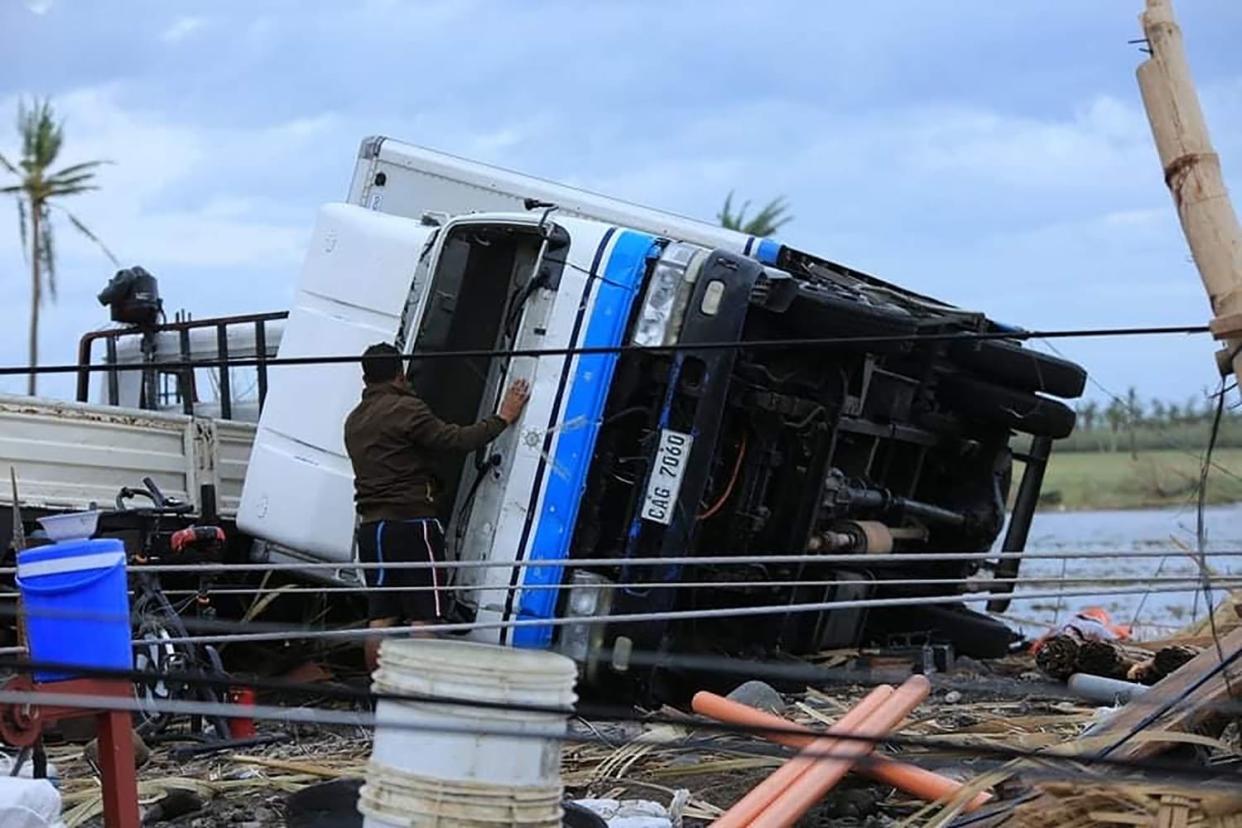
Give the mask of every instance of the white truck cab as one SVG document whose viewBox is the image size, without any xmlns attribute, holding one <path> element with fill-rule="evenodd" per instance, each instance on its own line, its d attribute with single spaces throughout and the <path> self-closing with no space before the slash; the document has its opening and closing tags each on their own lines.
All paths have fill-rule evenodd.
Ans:
<svg viewBox="0 0 1242 828">
<path fill-rule="evenodd" d="M 375 341 L 392 341 L 410 355 L 409 380 L 434 410 L 449 421 L 470 422 L 494 412 L 502 388 L 518 378 L 530 381 L 531 399 L 518 422 L 485 451 L 472 458 L 447 457 L 437 475 L 454 508 L 446 518 L 449 557 L 461 560 L 566 560 L 619 353 L 615 352 L 555 353 L 559 350 L 614 348 L 632 342 L 660 345 L 677 330 L 674 318 L 685 314 L 690 289 L 709 251 L 686 243 L 669 244 L 653 235 L 547 212 L 466 214 L 437 224 L 385 215 L 343 203 L 321 209 L 279 352 L 279 358 L 358 354 Z M 342 424 L 362 391 L 357 362 L 271 367 L 268 399 L 256 435 L 237 523 L 244 531 L 321 560 L 347 564 L 353 560 L 354 511 L 351 466 L 344 449 Z M 482 623 L 555 614 L 556 590 L 520 591 L 523 583 L 557 584 L 563 574 L 556 568 L 488 568 L 462 569 L 460 599 Z M 693 436 L 671 432 L 674 476 L 654 486 L 644 514 L 655 523 L 668 525 Z M 548 355 L 437 357 L 442 352 L 551 351 Z M 714 315 L 725 297 L 723 282 L 715 284 L 702 307 Z M 522 629 L 512 639 L 550 643 L 550 632 Z M 479 634 L 496 641 L 512 638 L 503 626 Z"/>
</svg>

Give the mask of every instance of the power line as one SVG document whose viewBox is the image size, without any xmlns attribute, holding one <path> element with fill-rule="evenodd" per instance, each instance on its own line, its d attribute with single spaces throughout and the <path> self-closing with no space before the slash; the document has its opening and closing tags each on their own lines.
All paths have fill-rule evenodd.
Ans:
<svg viewBox="0 0 1242 828">
<path fill-rule="evenodd" d="M 1225 656 L 1216 623 L 1212 584 L 1212 574 L 1207 559 L 1207 536 L 1205 520 L 1206 499 L 1213 454 L 1215 448 L 1224 411 L 1225 397 L 1228 390 L 1223 377 L 1217 395 L 1217 404 L 1207 446 L 1204 454 L 1199 483 L 1196 511 L 1196 561 L 1198 565 L 1209 619 L 1209 625 L 1218 659 L 1223 667 L 1225 663 Z M 1223 674 L 1229 696 L 1233 696 L 1233 684 L 1227 669 Z M 1230 356 L 1230 363 L 1237 355 L 1239 350 L 1235 348 Z"/>
<path fill-rule="evenodd" d="M 417 694 L 375 690 L 337 683 L 299 682 L 278 678 L 246 677 L 187 670 L 147 670 L 0 659 L 0 669 L 68 674 L 97 678 L 143 681 L 153 680 L 230 690 L 240 682 L 258 691 L 309 695 L 339 700 L 385 700 L 439 703 L 523 713 L 564 714 L 569 708 L 512 700 L 496 701 L 454 697 L 442 694 Z M 868 668 L 823 667 L 806 662 L 776 662 L 694 653 L 638 650 L 625 653 L 630 668 L 679 669 L 701 674 L 742 677 L 782 683 L 796 682 L 815 687 L 830 685 L 866 686 L 903 681 L 911 675 L 910 671 L 892 667 Z M 1035 681 L 998 677 L 963 677 L 932 673 L 926 676 L 934 688 L 958 690 L 968 693 L 1070 701 L 1088 704 L 1061 684 L 1045 680 Z M 580 703 L 573 711 L 577 716 L 660 724 L 681 724 L 683 720 L 662 718 L 660 713 L 635 713 L 631 708 Z M 1203 710 L 1225 716 L 1242 714 L 1242 701 L 1226 700 L 1202 705 Z M 617 652 L 600 648 L 577 660 L 579 664 L 612 662 Z M 1148 706 L 1164 708 L 1179 701 L 1160 701 L 1140 696 L 1127 703 L 1133 708 Z M 1242 650 L 1227 659 L 1229 663 L 1242 658 Z M 769 728 L 750 728 L 745 731 L 771 732 Z"/>
<path fill-rule="evenodd" d="M 401 356 L 406 360 L 516 358 L 640 353 L 661 354 L 723 350 L 742 350 L 801 349 L 834 346 L 968 342 L 999 340 L 1018 340 L 1180 335 L 1196 335 L 1210 332 L 1207 325 L 1184 325 L 1039 331 L 979 332 L 968 331 L 865 336 L 752 340 L 650 346 L 628 345 L 546 349 L 484 349 L 449 351 L 422 351 Z M 301 357 L 251 358 L 99 364 L 66 364 L 42 366 L 0 366 L 0 376 L 16 375 L 124 371 L 180 371 L 196 368 L 283 366 L 361 363 L 362 355 L 326 355 Z"/>
<path fill-rule="evenodd" d="M 583 616 L 446 623 L 434 626 L 437 633 L 451 633 L 531 627 L 535 628 L 668 621 L 707 620 L 823 612 L 836 610 L 931 606 L 962 603 L 983 603 L 1009 593 L 980 592 L 937 596 L 900 597 L 783 604 L 638 613 L 626 613 L 603 616 Z M 161 638 L 161 642 L 170 644 L 242 643 L 289 640 L 350 640 L 426 633 L 429 627 L 418 625 L 359 629 L 353 628 L 325 630 L 282 626 L 272 631 Z M 1023 599 L 1066 597 L 1096 597 L 1143 594 L 1150 588 L 1128 588 L 1056 592 L 1033 592 L 1022 595 Z M 1156 590 L 1160 592 L 1186 592 L 1185 588 Z M 187 629 L 193 621 L 201 627 L 201 621 L 185 619 Z M 254 621 L 235 626 L 254 628 Z"/>
<path fill-rule="evenodd" d="M 152 711 L 175 715 L 200 715 L 218 717 L 243 717 L 294 724 L 332 725 L 472 736 L 497 736 L 569 743 L 609 744 L 597 734 L 570 733 L 551 724 L 546 728 L 528 725 L 512 728 L 493 725 L 414 722 L 404 718 L 390 720 L 373 713 L 299 707 L 174 700 L 146 700 L 108 696 L 0 689 L 0 704 L 36 705 L 50 701 L 59 706 L 137 712 Z M 1163 761 L 1118 759 L 1096 754 L 1062 754 L 991 744 L 953 744 L 933 738 L 897 735 L 832 734 L 841 740 L 909 748 L 917 748 L 1010 760 L 1032 760 L 1053 765 L 1097 766 L 1132 772 L 1157 773 L 1207 784 L 1237 785 L 1240 774 Z M 607 720 L 677 725 L 720 735 L 805 735 L 805 731 L 791 724 L 788 728 L 758 727 L 703 720 L 614 712 L 599 717 Z M 352 696 L 359 700 L 374 699 L 565 716 L 583 716 L 576 710 L 441 696 L 397 694 L 374 694 L 354 690 Z M 724 752 L 783 757 L 789 752 L 773 745 L 737 745 Z M 661 747 L 678 750 L 720 749 L 711 742 L 688 739 L 671 746 L 666 740 L 652 740 Z M 841 758 L 830 751 L 809 751 L 801 755 L 822 759 Z M 324 695 L 322 686 L 308 685 L 308 689 Z M 641 736 L 629 742 L 641 744 L 648 741 Z M 349 689 L 337 687 L 338 698 Z M 167 678 L 162 673 L 144 677 Z"/>
<path fill-rule="evenodd" d="M 365 593 L 450 591 L 459 592 L 503 591 L 568 591 L 578 588 L 610 591 L 636 589 L 674 590 L 693 589 L 822 587 L 868 585 L 877 587 L 912 586 L 990 585 L 1011 583 L 1017 586 L 1032 584 L 1097 585 L 1140 583 L 1144 584 L 1185 585 L 1188 591 L 1200 587 L 1199 575 L 1184 575 L 1108 577 L 1051 577 L 896 579 L 779 580 L 660 582 L 605 582 L 585 584 L 563 583 L 552 584 L 508 585 L 462 584 L 449 587 L 430 585 L 390 586 L 343 585 L 339 586 L 213 587 L 204 590 L 186 589 L 160 589 L 166 595 L 220 595 Z M 1242 587 L 1242 574 L 1215 578 L 1216 589 Z M 20 592 L 0 592 L 0 599 L 19 597 Z M 1023 598 L 1022 593 L 1016 593 L 1015 598 Z"/>
<path fill-rule="evenodd" d="M 793 564 L 841 564 L 878 566 L 891 563 L 987 562 L 1012 559 L 1029 560 L 1097 560 L 1158 558 L 1168 555 L 1166 551 L 1148 550 L 1063 551 L 1039 552 L 887 553 L 882 555 L 840 554 L 766 554 L 759 552 L 743 555 L 668 556 L 644 558 L 577 558 L 510 561 L 470 560 L 435 562 L 408 561 L 373 563 L 355 561 L 325 562 L 219 563 L 173 564 L 144 564 L 132 567 L 133 572 L 191 574 L 217 571 L 230 572 L 331 571 L 382 569 L 448 569 L 452 570 L 489 569 L 618 567 L 722 565 Z M 1242 558 L 1242 549 L 1211 551 L 1212 556 L 1220 558 Z M 16 575 L 16 567 L 2 567 L 0 575 Z"/>
<path fill-rule="evenodd" d="M 817 602 L 761 604 L 742 606 L 601 615 L 458 622 L 433 625 L 435 633 L 456 633 L 529 627 L 542 628 L 581 625 L 597 625 L 668 621 L 714 620 L 777 615 L 829 612 L 839 610 L 929 606 L 980 603 L 996 598 L 999 593 L 985 591 L 934 595 L 832 600 Z M 185 628 L 216 633 L 209 635 L 174 636 L 160 641 L 167 644 L 241 643 L 294 640 L 347 640 L 427 633 L 428 626 L 417 625 L 370 628 L 345 627 L 332 629 L 210 618 L 178 616 Z M 1102 597 L 1156 593 L 1181 593 L 1195 590 L 1196 585 L 1187 581 L 1185 586 L 1155 589 L 1145 586 L 1064 591 L 1030 591 L 1017 596 L 1023 600 L 1063 597 Z M 111 623 L 129 620 L 129 614 L 54 610 L 23 607 L 20 614 L 32 617 Z M 17 605 L 0 603 L 0 616 L 17 617 L 19 613 Z M 147 646 L 150 641 L 135 638 L 134 646 Z"/>
<path fill-rule="evenodd" d="M 1175 450 L 1199 460 L 1202 456 L 1193 450 L 1179 444 L 1169 426 L 1163 423 L 1153 421 L 1145 424 L 1152 426 L 1165 437 L 1165 447 L 1170 450 Z M 1131 402 L 1106 386 L 1092 373 L 1087 373 L 1087 381 L 1101 391 L 1114 402 L 1124 407 L 1130 420 L 1129 428 L 1133 430 L 1135 424 L 1131 410 Z M 1212 467 L 1217 471 L 1235 480 L 1242 481 L 1242 476 L 1231 471 L 1218 463 L 1213 462 Z M 1044 343 L 1057 355 L 1065 359 L 1070 359 L 1049 340 Z"/>
</svg>

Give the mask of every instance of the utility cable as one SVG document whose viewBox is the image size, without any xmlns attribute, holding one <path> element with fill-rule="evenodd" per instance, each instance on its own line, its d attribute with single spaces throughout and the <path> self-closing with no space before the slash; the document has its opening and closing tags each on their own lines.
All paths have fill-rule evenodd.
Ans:
<svg viewBox="0 0 1242 828">
<path fill-rule="evenodd" d="M 542 629 L 576 625 L 591 626 L 653 622 L 718 620 L 864 609 L 984 603 L 1003 593 L 973 592 L 944 595 L 911 596 L 790 603 L 584 616 L 499 619 L 486 621 L 452 622 L 434 625 L 434 632 L 441 634 L 534 627 Z M 329 629 L 189 616 L 179 618 L 187 629 L 207 631 L 207 635 L 172 636 L 160 641 L 166 644 L 242 643 L 303 640 L 327 640 L 346 641 L 371 637 L 390 637 L 427 633 L 427 625 L 415 625 L 369 628 L 346 627 Z M 128 614 L 52 610 L 24 607 L 21 612 L 28 618 L 33 617 L 111 623 L 129 619 Z M 1091 598 L 1143 594 L 1151 587 L 1130 587 L 1067 591 L 1036 591 L 1021 594 L 1022 599 L 1054 598 L 1058 596 Z M 0 616 L 16 617 L 20 613 L 14 604 L 0 603 Z M 1188 587 L 1167 587 L 1155 592 L 1180 593 L 1188 591 Z M 133 644 L 145 646 L 151 642 L 137 638 Z"/>
<path fill-rule="evenodd" d="M 608 743 L 596 734 L 566 732 L 551 721 L 546 728 L 533 721 L 516 728 L 491 725 L 414 722 L 405 717 L 389 719 L 376 713 L 333 710 L 314 707 L 296 707 L 174 700 L 143 700 L 116 696 L 0 689 L 0 703 L 15 705 L 53 703 L 59 706 L 138 712 L 154 710 L 165 714 L 237 717 L 302 724 L 339 725 L 453 735 L 493 736 L 573 743 Z M 1108 767 L 1129 772 L 1157 773 L 1205 784 L 1237 785 L 1242 774 L 1164 761 L 1119 759 L 1093 754 L 1063 754 L 991 744 L 956 744 L 933 738 L 892 734 L 877 736 L 853 733 L 833 736 L 841 740 L 1009 760 L 1034 760 L 1042 763 Z M 606 720 L 665 724 L 709 732 L 718 735 L 805 735 L 805 731 L 792 725 L 788 728 L 758 727 L 676 717 L 640 715 L 607 715 Z M 514 711 L 551 716 L 582 716 L 580 711 L 440 696 L 380 694 L 378 700 Z M 660 747 L 691 750 L 721 749 L 709 740 L 684 739 L 672 745 L 665 740 L 639 737 L 630 743 L 649 742 Z M 788 756 L 788 751 L 764 745 L 735 745 L 728 751 L 767 756 Z M 842 758 L 828 751 L 804 753 L 819 759 Z M 374 695 L 359 690 L 354 697 L 361 701 Z"/>
<path fill-rule="evenodd" d="M 854 566 L 864 563 L 872 565 L 934 563 L 975 561 L 986 562 L 1011 559 L 1030 560 L 1060 560 L 1065 558 L 1091 560 L 1162 558 L 1168 551 L 1143 549 L 1101 551 L 987 552 L 947 552 L 893 553 L 871 556 L 857 554 L 767 554 L 756 552 L 744 555 L 665 556 L 637 558 L 604 558 L 526 559 L 518 561 L 470 560 L 436 562 L 404 561 L 368 563 L 359 561 L 242 563 L 144 564 L 132 567 L 134 572 L 192 574 L 206 572 L 281 572 L 324 571 L 335 572 L 372 569 L 514 569 L 547 567 L 573 569 L 592 567 L 631 567 L 681 565 L 686 566 L 734 564 L 752 566 L 759 564 L 842 564 Z M 1242 558 L 1242 549 L 1224 549 L 1210 552 L 1216 558 Z M 0 567 L 0 575 L 16 575 L 16 567 Z"/>
<path fill-rule="evenodd" d="M 1181 335 L 1196 335 L 1210 332 L 1205 325 L 1183 325 L 1038 331 L 988 332 L 971 331 L 785 339 L 743 340 L 646 346 L 632 345 L 577 347 L 546 349 L 479 349 L 448 351 L 425 351 L 401 355 L 403 360 L 511 358 L 522 357 L 560 357 L 605 354 L 623 354 L 634 353 L 667 354 L 690 351 L 801 349 L 840 346 L 969 342 L 997 340 L 1018 340 Z M 299 357 L 251 358 L 100 364 L 68 364 L 37 366 L 0 366 L 0 376 L 92 372 L 133 371 L 178 371 L 193 368 L 259 367 L 361 363 L 362 355 L 324 355 Z"/>
<path fill-rule="evenodd" d="M 1013 584 L 1017 587 L 1035 584 L 1095 585 L 1140 583 L 1144 584 L 1183 585 L 1188 592 L 1201 586 L 1199 575 L 1175 576 L 1171 575 L 1151 576 L 1136 575 L 1125 577 L 1046 577 L 931 579 L 871 579 L 739 581 L 644 582 L 596 583 L 581 585 L 572 583 L 489 586 L 481 584 L 457 585 L 447 588 L 455 592 L 471 592 L 570 591 L 576 589 L 612 591 L 653 589 L 658 590 L 749 588 L 785 588 L 851 586 L 855 585 L 880 587 L 903 586 L 932 586 Z M 380 592 L 431 592 L 447 589 L 441 586 L 422 585 L 371 587 L 359 584 L 326 587 L 318 586 L 237 587 L 211 588 L 203 591 L 188 589 L 161 589 L 165 595 L 231 595 L 367 593 Z M 1216 588 L 1242 588 L 1242 574 L 1217 577 L 1214 582 Z M 0 599 L 17 598 L 20 592 L 0 592 Z M 1023 593 L 1015 593 L 1015 598 L 1022 598 Z"/>
</svg>

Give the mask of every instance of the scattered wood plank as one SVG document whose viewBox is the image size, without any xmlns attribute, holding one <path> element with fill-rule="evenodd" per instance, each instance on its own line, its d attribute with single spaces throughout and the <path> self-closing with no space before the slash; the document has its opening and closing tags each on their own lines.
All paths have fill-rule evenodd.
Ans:
<svg viewBox="0 0 1242 828">
<path fill-rule="evenodd" d="M 1161 805 L 1157 814 L 1156 824 L 1157 828 L 1188 828 L 1192 801 L 1184 797 L 1172 795 L 1166 795 L 1161 798 Z"/>
<path fill-rule="evenodd" d="M 1230 698 L 1230 686 L 1242 692 L 1242 627 L 1222 637 L 1219 648 L 1210 646 L 1185 665 L 1153 686 L 1149 691 L 1085 734 L 1085 738 L 1091 745 L 1103 745 L 1101 752 L 1111 758 L 1132 759 L 1149 757 L 1167 749 L 1168 743 L 1133 738 L 1142 731 L 1155 732 L 1163 731 L 1188 732 L 1211 715 L 1214 706 Z"/>
<path fill-rule="evenodd" d="M 260 756 L 233 755 L 228 758 L 237 763 L 255 765 L 276 770 L 322 777 L 329 779 L 335 779 L 358 772 L 358 768 L 335 768 L 324 765 Z"/>
</svg>

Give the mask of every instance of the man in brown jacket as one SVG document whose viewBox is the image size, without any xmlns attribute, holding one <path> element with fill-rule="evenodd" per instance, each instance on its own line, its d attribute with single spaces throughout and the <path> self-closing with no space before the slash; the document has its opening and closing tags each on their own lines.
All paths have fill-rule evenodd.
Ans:
<svg viewBox="0 0 1242 828">
<path fill-rule="evenodd" d="M 529 397 L 529 385 L 522 379 L 508 387 L 497 414 L 467 427 L 441 421 L 407 385 L 401 355 L 394 346 L 384 343 L 368 347 L 362 357 L 364 388 L 361 401 L 344 422 L 344 440 L 354 470 L 356 507 L 360 521 L 357 537 L 360 561 L 381 566 L 364 570 L 368 587 L 396 587 L 404 589 L 368 593 L 370 627 L 431 623 L 442 621 L 446 609 L 446 571 L 435 565 L 444 561 L 444 535 L 435 498 L 434 456 L 447 452 L 464 454 L 490 443 L 518 418 Z M 379 638 L 367 640 L 366 655 L 369 668 L 375 669 L 379 645 Z M 387 568 L 382 565 L 396 562 L 424 562 L 434 565 L 425 568 Z"/>
</svg>

